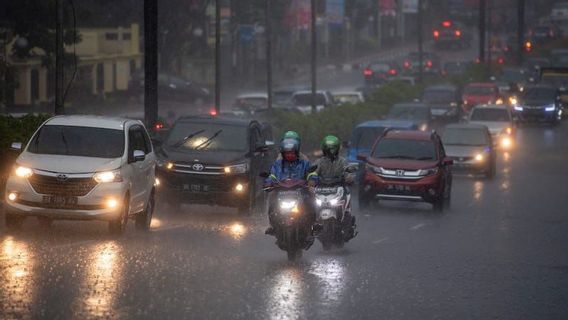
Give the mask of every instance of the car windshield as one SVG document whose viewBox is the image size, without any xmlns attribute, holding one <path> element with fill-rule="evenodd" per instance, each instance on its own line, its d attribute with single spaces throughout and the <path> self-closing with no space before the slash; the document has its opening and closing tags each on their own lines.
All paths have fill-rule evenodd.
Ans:
<svg viewBox="0 0 568 320">
<path fill-rule="evenodd" d="M 480 146 L 489 145 L 488 137 L 485 131 L 481 129 L 473 128 L 469 129 L 463 128 L 446 128 L 443 133 L 441 137 L 444 145 L 455 145 L 476 146 Z"/>
<path fill-rule="evenodd" d="M 263 97 L 247 97 L 245 98 L 238 98 L 235 103 L 235 107 L 246 108 L 266 108 L 267 106 L 267 99 Z"/>
<path fill-rule="evenodd" d="M 232 125 L 212 123 L 188 122 L 179 122 L 171 129 L 166 142 L 168 146 L 184 150 L 223 151 L 234 151 L 243 152 L 247 150 L 248 144 L 247 127 L 243 126 Z"/>
<path fill-rule="evenodd" d="M 456 98 L 455 96 L 455 92 L 451 90 L 435 89 L 426 89 L 423 95 L 423 102 L 428 103 L 449 103 L 454 102 Z"/>
<path fill-rule="evenodd" d="M 374 128 L 361 128 L 357 130 L 354 134 L 352 141 L 353 142 L 352 147 L 359 149 L 370 149 L 373 145 L 378 137 L 383 133 L 384 129 L 383 127 L 378 127 Z"/>
<path fill-rule="evenodd" d="M 391 139 L 381 139 L 377 144 L 373 153 L 373 157 L 377 158 L 392 159 L 423 160 L 437 160 L 436 149 L 432 141 L 428 140 Z"/>
<path fill-rule="evenodd" d="M 306 93 L 304 94 L 298 94 L 294 95 L 293 101 L 295 106 L 307 106 L 312 104 L 312 94 L 310 93 Z M 319 93 L 317 94 L 316 95 L 316 104 L 319 105 L 324 105 L 326 104 L 326 100 L 324 95 L 320 93 Z"/>
<path fill-rule="evenodd" d="M 477 108 L 472 111 L 471 117 L 471 121 L 497 122 L 507 122 L 511 121 L 509 113 L 506 109 L 484 108 Z"/>
<path fill-rule="evenodd" d="M 336 94 L 338 95 L 334 95 L 334 100 L 335 100 L 340 103 L 345 104 L 356 104 L 360 102 L 361 102 L 361 100 L 358 94 Z"/>
<path fill-rule="evenodd" d="M 78 156 L 84 157 L 107 158 L 119 158 L 125 153 L 125 138 L 123 130 L 74 126 L 50 125 L 45 125 L 38 131 L 29 144 L 28 152 L 36 154 Z"/>
<path fill-rule="evenodd" d="M 465 87 L 464 94 L 481 95 L 491 95 L 495 93 L 495 88 L 490 86 L 469 86 Z"/>
<path fill-rule="evenodd" d="M 557 89 L 553 88 L 533 87 L 535 88 L 527 88 L 523 91 L 522 96 L 523 99 L 532 100 L 544 100 L 548 99 L 550 100 L 554 100 L 556 95 L 556 90 Z"/>
<path fill-rule="evenodd" d="M 414 106 L 396 105 L 391 108 L 388 117 L 389 119 L 406 120 L 429 120 L 431 116 L 429 108 L 422 106 Z"/>
</svg>

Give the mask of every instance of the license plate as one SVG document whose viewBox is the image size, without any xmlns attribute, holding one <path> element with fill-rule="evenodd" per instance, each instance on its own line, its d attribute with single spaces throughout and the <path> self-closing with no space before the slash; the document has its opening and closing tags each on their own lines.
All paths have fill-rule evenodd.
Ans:
<svg viewBox="0 0 568 320">
<path fill-rule="evenodd" d="M 210 188 L 208 185 L 196 184 L 184 184 L 183 187 L 183 191 L 196 192 L 209 192 Z"/>
<path fill-rule="evenodd" d="M 77 197 L 73 197 L 61 196 L 53 195 L 55 196 L 43 196 L 43 203 L 46 204 L 65 207 L 76 206 L 78 203 L 78 199 Z"/>
<path fill-rule="evenodd" d="M 409 191 L 412 189 L 408 186 L 402 185 L 388 185 L 387 188 L 388 190 L 399 191 Z"/>
</svg>

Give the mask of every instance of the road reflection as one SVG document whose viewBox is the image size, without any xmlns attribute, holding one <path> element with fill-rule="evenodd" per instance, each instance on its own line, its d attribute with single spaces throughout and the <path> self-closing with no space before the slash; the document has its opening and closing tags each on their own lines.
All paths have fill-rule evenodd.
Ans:
<svg viewBox="0 0 568 320">
<path fill-rule="evenodd" d="M 88 259 L 88 264 L 80 298 L 82 300 L 83 314 L 90 317 L 101 318 L 116 317 L 115 311 L 114 307 L 119 294 L 119 289 L 123 276 L 123 264 L 120 260 L 121 254 L 121 247 L 113 241 L 107 241 L 91 248 L 91 253 Z"/>
<path fill-rule="evenodd" d="M 230 225 L 229 225 L 227 229 L 230 235 L 235 239 L 240 239 L 246 234 L 247 230 L 245 226 L 242 223 L 236 222 Z"/>
<path fill-rule="evenodd" d="M 346 278 L 345 266 L 341 262 L 334 258 L 328 258 L 322 257 L 313 262 L 308 272 L 317 277 L 322 293 L 322 302 L 331 306 L 336 306 L 343 300 L 343 296 L 346 285 Z"/>
<path fill-rule="evenodd" d="M 483 193 L 484 185 L 482 181 L 476 181 L 474 184 L 474 200 L 479 202 L 481 199 Z"/>
<path fill-rule="evenodd" d="M 36 262 L 32 251 L 26 243 L 16 240 L 12 237 L 8 236 L 1 242 L 2 253 L 0 259 L 0 271 L 1 277 L 0 282 L 1 294 L 0 292 L 1 302 L 1 307 L 0 314 L 7 318 L 21 318 L 31 310 L 35 291 L 34 269 Z"/>
<path fill-rule="evenodd" d="M 301 273 L 297 267 L 291 266 L 287 266 L 280 270 L 275 274 L 273 286 L 271 288 L 268 306 L 268 314 L 270 315 L 270 319 L 300 319 L 304 318 L 302 305 L 304 302 L 304 293 L 303 291 L 304 285 Z"/>
</svg>

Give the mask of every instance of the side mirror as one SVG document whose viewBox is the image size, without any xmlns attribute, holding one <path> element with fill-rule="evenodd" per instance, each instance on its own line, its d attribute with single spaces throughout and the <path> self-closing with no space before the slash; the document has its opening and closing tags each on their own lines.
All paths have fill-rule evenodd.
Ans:
<svg viewBox="0 0 568 320">
<path fill-rule="evenodd" d="M 368 156 L 364 154 L 358 154 L 357 156 L 357 160 L 361 161 L 366 162 L 368 158 Z"/>
<path fill-rule="evenodd" d="M 450 166 L 454 164 L 454 160 L 446 157 L 443 161 L 442 164 L 445 166 Z"/>
<path fill-rule="evenodd" d="M 11 145 L 10 150 L 15 151 L 21 151 L 23 146 L 21 142 L 13 142 Z"/>
<path fill-rule="evenodd" d="M 140 150 L 136 150 L 133 152 L 133 156 L 134 162 L 138 162 L 143 161 L 145 160 L 146 156 L 144 152 L 145 151 Z"/>
<path fill-rule="evenodd" d="M 267 178 L 271 175 L 267 172 L 261 172 L 259 175 L 259 177 L 263 178 Z"/>
</svg>

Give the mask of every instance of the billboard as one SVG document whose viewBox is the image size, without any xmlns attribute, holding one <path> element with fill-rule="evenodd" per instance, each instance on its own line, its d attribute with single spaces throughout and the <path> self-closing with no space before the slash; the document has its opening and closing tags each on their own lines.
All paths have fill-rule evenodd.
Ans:
<svg viewBox="0 0 568 320">
<path fill-rule="evenodd" d="M 344 0 L 327 0 L 326 5 L 326 15 L 328 23 L 333 26 L 340 26 L 343 24 L 344 14 L 344 9 L 345 7 Z"/>
</svg>

